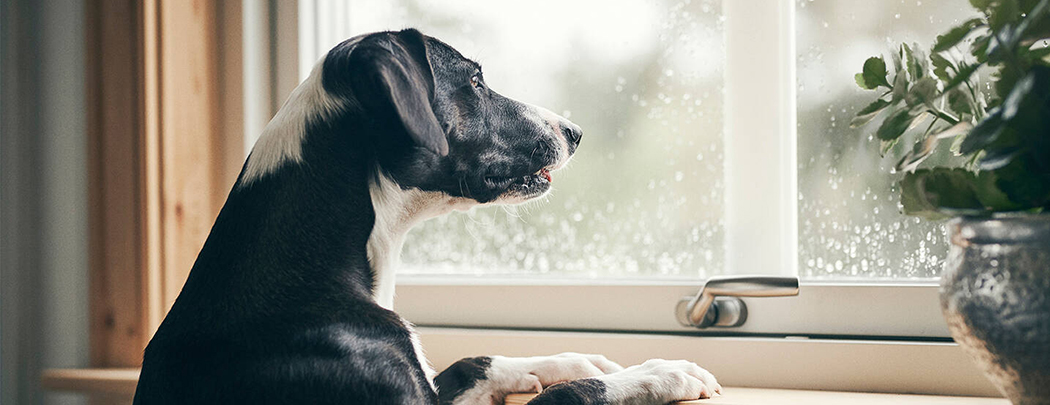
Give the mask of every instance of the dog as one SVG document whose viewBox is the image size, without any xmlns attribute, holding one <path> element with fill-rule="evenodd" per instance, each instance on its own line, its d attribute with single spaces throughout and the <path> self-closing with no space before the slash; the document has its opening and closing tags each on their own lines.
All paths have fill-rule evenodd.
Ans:
<svg viewBox="0 0 1050 405">
<path fill-rule="evenodd" d="M 146 348 L 133 404 L 321 404 L 498 405 L 509 392 L 541 392 L 528 404 L 656 404 L 711 396 L 722 389 L 712 374 L 687 361 L 652 360 L 626 369 L 601 356 L 570 353 L 524 359 L 493 356 L 463 359 L 437 375 L 426 360 L 412 326 L 392 311 L 394 273 L 404 236 L 413 225 L 428 218 L 481 205 L 521 203 L 544 195 L 551 188 L 552 172 L 564 166 L 581 142 L 582 130 L 570 121 L 546 110 L 507 98 L 488 88 L 479 65 L 437 39 L 410 29 L 352 37 L 329 51 L 275 115 L 247 159 L 176 301 Z"/>
</svg>

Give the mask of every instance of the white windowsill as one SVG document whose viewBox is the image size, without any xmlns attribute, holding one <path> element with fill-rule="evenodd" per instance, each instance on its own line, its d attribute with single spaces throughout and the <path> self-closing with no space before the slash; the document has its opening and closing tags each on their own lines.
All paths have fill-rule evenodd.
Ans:
<svg viewBox="0 0 1050 405">
<path fill-rule="evenodd" d="M 653 334 L 526 331 L 420 327 L 419 332 L 429 360 L 440 370 L 461 358 L 482 355 L 531 356 L 569 351 L 599 353 L 625 365 L 640 363 L 649 358 L 684 359 L 696 362 L 714 373 L 726 386 L 884 393 L 997 397 L 1001 396 L 957 344 L 888 341 L 794 339 L 790 338 L 699 337 Z"/>
</svg>

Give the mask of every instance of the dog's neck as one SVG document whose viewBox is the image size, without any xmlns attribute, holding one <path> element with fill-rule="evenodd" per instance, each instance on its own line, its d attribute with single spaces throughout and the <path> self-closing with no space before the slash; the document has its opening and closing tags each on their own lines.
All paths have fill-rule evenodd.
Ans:
<svg viewBox="0 0 1050 405">
<path fill-rule="evenodd" d="M 377 173 L 369 185 L 369 192 L 375 215 L 375 222 L 367 243 L 368 259 L 375 277 L 374 298 L 377 303 L 387 309 L 392 309 L 394 296 L 396 269 L 400 263 L 400 255 L 405 236 L 410 229 L 421 221 L 448 213 L 454 209 L 468 209 L 471 204 L 468 200 L 437 192 L 428 192 L 417 189 L 403 189 L 394 181 L 377 169 Z"/>
<path fill-rule="evenodd" d="M 426 219 L 444 214 L 454 209 L 467 209 L 472 205 L 469 200 L 451 197 L 447 194 L 402 188 L 379 168 L 358 143 L 346 141 L 362 130 L 359 122 L 342 121 L 338 112 L 356 108 L 354 102 L 333 98 L 322 88 L 321 60 L 306 80 L 295 89 L 284 106 L 267 126 L 248 159 L 230 201 L 239 201 L 244 193 L 261 194 L 250 198 L 278 201 L 311 184 L 315 176 L 303 177 L 309 173 L 326 173 L 330 183 L 315 186 L 329 192 L 309 191 L 312 198 L 333 194 L 344 196 L 328 200 L 306 201 L 307 195 L 296 195 L 274 208 L 290 211 L 276 216 L 282 218 L 297 217 L 296 221 L 279 226 L 339 233 L 348 231 L 348 235 L 316 235 L 320 238 L 335 238 L 357 245 L 363 232 L 368 232 L 366 246 L 347 246 L 339 252 L 328 250 L 327 255 L 366 255 L 370 271 L 352 275 L 354 279 L 370 278 L 363 287 L 371 288 L 373 300 L 389 310 L 393 306 L 395 275 L 405 235 L 413 226 Z M 315 215 L 351 215 L 355 218 L 306 218 L 307 213 Z M 241 230 L 249 229 L 257 225 L 237 225 Z M 290 240 L 282 242 L 289 247 L 298 241 Z M 340 209 L 337 205 L 345 205 L 348 209 Z M 332 188 L 348 187 L 347 191 Z M 332 256 L 338 263 L 345 261 Z M 374 223 L 369 223 L 374 212 Z"/>
</svg>

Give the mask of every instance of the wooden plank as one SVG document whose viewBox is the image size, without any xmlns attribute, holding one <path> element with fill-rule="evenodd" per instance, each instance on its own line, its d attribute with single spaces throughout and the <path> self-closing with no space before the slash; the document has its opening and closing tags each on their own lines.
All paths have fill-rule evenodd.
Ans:
<svg viewBox="0 0 1050 405">
<path fill-rule="evenodd" d="M 505 399 L 504 405 L 524 405 L 538 394 L 510 394 Z M 695 401 L 683 401 L 674 403 L 680 405 L 699 404 L 712 403 L 707 401 L 697 400 Z"/>
<path fill-rule="evenodd" d="M 140 370 L 136 368 L 123 368 L 119 369 L 55 369 L 45 370 L 42 376 L 41 381 L 43 387 L 50 390 L 73 392 L 88 394 L 111 394 L 129 398 L 134 394 Z"/>
<path fill-rule="evenodd" d="M 159 34 L 160 42 L 160 125 L 161 153 L 160 170 L 162 189 L 161 213 L 163 239 L 164 295 L 165 309 L 169 308 L 177 296 L 220 208 L 221 199 L 218 195 L 225 196 L 226 186 L 217 184 L 224 158 L 217 150 L 219 131 L 218 57 L 216 16 L 218 9 L 217 3 L 203 0 L 158 0 L 160 17 Z"/>
<path fill-rule="evenodd" d="M 144 227 L 140 194 L 142 189 L 140 137 L 143 112 L 141 104 L 141 50 L 136 38 L 141 38 L 139 2 L 132 0 L 95 0 L 87 3 L 87 104 L 89 151 L 89 204 L 91 236 L 90 247 L 90 356 L 92 364 L 98 366 L 133 366 L 138 364 L 148 335 L 145 325 L 147 316 L 142 287 L 145 283 L 142 272 L 143 258 L 142 241 Z"/>
<path fill-rule="evenodd" d="M 91 250 L 91 362 L 96 367 L 138 366 L 148 340 L 177 296 L 243 160 L 242 133 L 236 117 L 241 115 L 240 79 L 220 86 L 220 74 L 240 76 L 240 37 L 219 39 L 239 30 L 240 1 L 213 2 L 201 0 L 89 0 L 86 6 L 87 69 Z"/>
</svg>

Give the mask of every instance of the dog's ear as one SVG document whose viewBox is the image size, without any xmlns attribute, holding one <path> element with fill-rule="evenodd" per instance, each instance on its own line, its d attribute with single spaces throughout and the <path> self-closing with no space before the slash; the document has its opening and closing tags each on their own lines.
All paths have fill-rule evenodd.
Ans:
<svg viewBox="0 0 1050 405">
<path fill-rule="evenodd" d="M 448 142 L 432 108 L 435 84 L 433 73 L 429 60 L 425 37 L 417 30 L 407 29 L 399 32 L 378 34 L 367 37 L 352 50 L 346 60 L 350 89 L 364 108 L 377 116 L 391 117 L 400 122 L 410 138 L 417 144 L 441 156 L 448 155 Z"/>
</svg>

